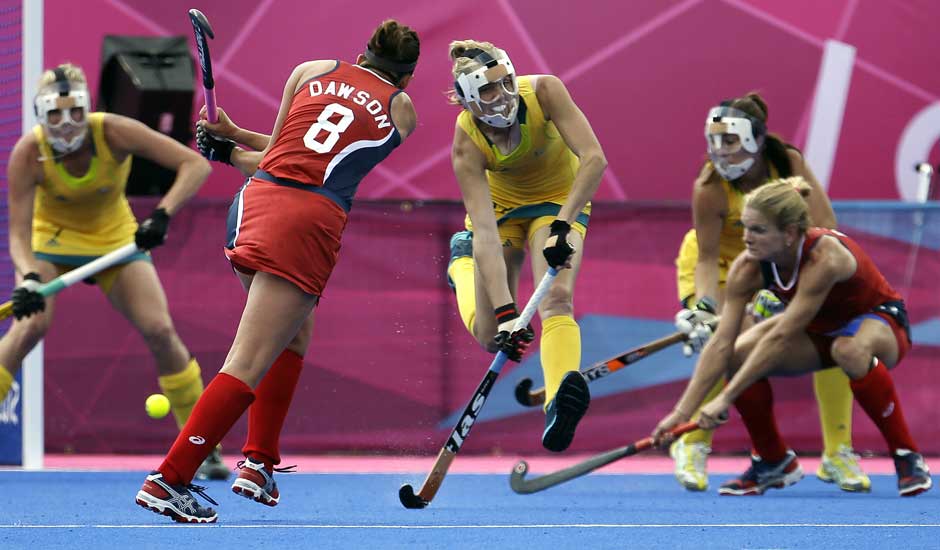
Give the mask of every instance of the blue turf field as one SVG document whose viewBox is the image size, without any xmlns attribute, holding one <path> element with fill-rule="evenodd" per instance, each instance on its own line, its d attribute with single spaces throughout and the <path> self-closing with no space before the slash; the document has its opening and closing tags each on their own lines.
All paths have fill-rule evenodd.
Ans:
<svg viewBox="0 0 940 550">
<path fill-rule="evenodd" d="M 940 548 L 940 492 L 936 489 L 914 498 L 897 498 L 894 476 L 874 476 L 871 494 L 846 494 L 810 477 L 789 488 L 758 497 L 720 497 L 713 491 L 695 494 L 681 490 L 670 475 L 592 475 L 535 495 L 519 496 L 510 491 L 506 475 L 450 475 L 435 500 L 427 510 L 406 510 L 398 503 L 397 490 L 401 482 L 420 484 L 424 474 L 313 475 L 301 474 L 279 476 L 282 502 L 272 509 L 233 495 L 227 483 L 210 482 L 210 495 L 220 502 L 218 525 L 183 526 L 134 505 L 134 495 L 144 479 L 144 472 L 34 472 L 0 471 L 0 504 L 5 514 L 0 526 L 0 548 L 283 548 L 368 548 L 372 550 L 431 548 L 595 549 L 610 548 L 889 548 L 893 549 Z M 714 487 L 729 476 L 714 475 L 711 480 Z"/>
</svg>

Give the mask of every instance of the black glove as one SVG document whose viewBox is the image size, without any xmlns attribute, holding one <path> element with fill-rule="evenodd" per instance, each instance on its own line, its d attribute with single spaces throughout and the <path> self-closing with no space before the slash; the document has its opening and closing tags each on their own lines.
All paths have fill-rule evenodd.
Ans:
<svg viewBox="0 0 940 550">
<path fill-rule="evenodd" d="M 512 331 L 515 321 L 520 316 L 514 303 L 510 303 L 495 310 L 496 317 L 499 324 L 498 332 L 494 338 L 494 343 L 498 350 L 504 352 L 510 360 L 517 362 L 521 361 L 522 356 L 534 339 L 534 332 L 531 325 L 520 330 Z"/>
<path fill-rule="evenodd" d="M 555 219 L 550 226 L 550 236 L 557 236 L 556 243 L 552 246 L 548 246 L 543 249 L 543 254 L 550 267 L 557 269 L 565 266 L 571 256 L 574 252 L 574 248 L 567 240 L 567 236 L 571 229 L 571 225 L 566 221 Z"/>
<path fill-rule="evenodd" d="M 41 284 L 40 274 L 32 272 L 24 276 L 24 280 L 15 289 L 12 294 L 12 306 L 14 317 L 18 320 L 28 317 L 45 309 L 45 297 L 37 291 Z"/>
<path fill-rule="evenodd" d="M 150 216 L 139 225 L 135 235 L 135 241 L 138 247 L 143 250 L 149 250 L 164 243 L 166 238 L 170 217 L 164 208 L 156 208 Z"/>
<path fill-rule="evenodd" d="M 198 124 L 196 134 L 196 144 L 199 151 L 206 159 L 232 165 L 231 156 L 236 143 L 232 140 L 215 136 L 208 132 L 203 125 Z"/>
</svg>

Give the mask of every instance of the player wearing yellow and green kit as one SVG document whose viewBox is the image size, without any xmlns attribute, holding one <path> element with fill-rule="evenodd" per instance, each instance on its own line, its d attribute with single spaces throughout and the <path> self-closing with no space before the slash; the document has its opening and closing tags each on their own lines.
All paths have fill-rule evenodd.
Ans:
<svg viewBox="0 0 940 550">
<path fill-rule="evenodd" d="M 163 243 L 170 218 L 198 190 L 210 172 L 209 164 L 197 153 L 132 119 L 112 114 L 90 112 L 89 94 L 83 70 L 67 63 L 44 72 L 38 84 L 35 108 L 39 124 L 20 138 L 10 156 L 8 170 L 10 251 L 18 283 L 13 295 L 15 321 L 0 341 L 0 399 L 5 398 L 26 354 L 42 339 L 52 321 L 55 299 L 35 292 L 40 284 L 134 241 L 142 250 L 116 266 L 95 275 L 94 280 L 112 304 L 140 332 L 156 360 L 161 390 L 168 398 L 179 426 L 184 424 L 203 389 L 199 365 L 180 340 L 174 328 L 160 281 L 146 251 Z M 124 193 L 133 155 L 142 156 L 177 172 L 174 184 L 150 217 L 138 226 Z M 204 476 L 225 479 L 229 472 L 218 456 L 204 464 Z"/>
<path fill-rule="evenodd" d="M 808 202 L 813 225 L 835 229 L 836 220 L 828 198 L 798 150 L 766 130 L 767 107 L 760 95 L 752 94 L 725 102 L 709 111 L 705 128 L 709 157 L 694 185 L 692 201 L 694 228 L 686 234 L 676 261 L 679 297 L 684 309 L 676 315 L 677 328 L 690 335 L 686 354 L 699 350 L 711 332 L 704 323 L 714 317 L 723 302 L 724 287 L 730 265 L 736 256 L 744 250 L 743 229 L 740 219 L 745 194 L 769 181 L 779 177 L 802 176 L 813 189 Z M 834 482 L 845 491 L 866 491 L 870 489 L 870 480 L 860 469 L 851 444 L 852 395 L 847 378 L 841 369 L 831 368 L 814 373 L 814 386 L 819 407 L 824 444 L 822 463 L 816 475 L 825 481 Z M 711 441 L 711 432 L 701 430 L 684 435 L 671 446 L 670 453 L 675 461 L 675 474 L 681 484 L 691 490 L 704 490 L 708 484 L 705 464 Z M 752 311 L 752 322 L 773 312 L 775 296 L 764 293 L 758 296 Z M 706 398 L 706 402 L 722 390 L 719 383 Z"/>
<path fill-rule="evenodd" d="M 451 159 L 467 211 L 466 230 L 452 236 L 448 277 L 455 289 L 460 314 L 468 330 L 490 352 L 501 350 L 517 362 L 534 336 L 530 330 L 512 331 L 514 321 L 519 315 L 515 301 L 527 244 L 531 251 L 531 264 L 534 280 L 539 281 L 550 266 L 560 270 L 549 293 L 539 306 L 542 328 L 540 347 L 546 392 L 546 425 L 542 438 L 543 447 L 560 453 L 571 444 L 577 424 L 587 410 L 591 396 L 580 372 L 580 330 L 573 316 L 572 293 L 582 256 L 591 199 L 599 185 L 607 161 L 589 123 L 559 79 L 553 75 L 517 76 L 506 52 L 487 42 L 464 40 L 449 45 L 455 83 L 455 102 L 463 106 L 456 125 Z"/>
</svg>

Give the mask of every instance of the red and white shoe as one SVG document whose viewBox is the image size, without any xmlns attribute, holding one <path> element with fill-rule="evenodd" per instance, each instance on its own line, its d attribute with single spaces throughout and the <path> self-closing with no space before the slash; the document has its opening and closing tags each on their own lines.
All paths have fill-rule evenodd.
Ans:
<svg viewBox="0 0 940 550">
<path fill-rule="evenodd" d="M 914 496 L 928 490 L 932 487 L 932 481 L 929 470 L 921 454 L 907 449 L 897 449 L 893 456 L 898 479 L 898 488 L 900 496 Z"/>
<path fill-rule="evenodd" d="M 719 489 L 719 495 L 738 496 L 753 496 L 762 495 L 769 488 L 782 488 L 794 484 L 803 478 L 804 474 L 795 454 L 792 450 L 788 450 L 786 456 L 780 462 L 772 463 L 765 462 L 758 455 L 751 455 L 751 467 L 741 477 L 725 482 Z"/>
<path fill-rule="evenodd" d="M 232 491 L 244 497 L 269 506 L 276 506 L 279 501 L 279 492 L 276 483 L 273 479 L 273 472 L 268 472 L 263 463 L 248 456 L 246 459 L 237 463 L 238 475 L 232 486 Z M 288 473 L 293 471 L 294 466 L 283 468 L 275 468 L 274 471 Z"/>
<path fill-rule="evenodd" d="M 147 476 L 144 484 L 136 497 L 137 504 L 154 512 L 171 517 L 174 521 L 182 523 L 214 523 L 217 519 L 217 515 L 214 509 L 201 506 L 190 491 L 194 492 L 214 505 L 219 504 L 205 494 L 205 487 L 194 485 L 172 485 L 167 483 L 160 472 L 154 471 Z"/>
</svg>

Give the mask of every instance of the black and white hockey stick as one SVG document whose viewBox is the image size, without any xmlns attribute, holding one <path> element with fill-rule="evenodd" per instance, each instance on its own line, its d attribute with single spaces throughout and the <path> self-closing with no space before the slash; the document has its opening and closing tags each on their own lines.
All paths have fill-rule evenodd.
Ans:
<svg viewBox="0 0 940 550">
<path fill-rule="evenodd" d="M 432 500 L 442 484 L 449 468 L 467 437 L 485 402 L 501 370 L 508 358 L 504 352 L 500 351 L 493 360 L 484 377 L 468 403 L 445 444 L 440 451 L 432 468 L 416 494 L 411 484 L 405 484 L 400 487 L 399 494 L 400 501 L 407 509 L 424 509 Z M 520 330 L 525 328 L 534 315 L 541 300 L 547 293 L 558 272 L 550 267 L 536 288 L 520 316 L 516 321 L 514 330 Z"/>
</svg>

